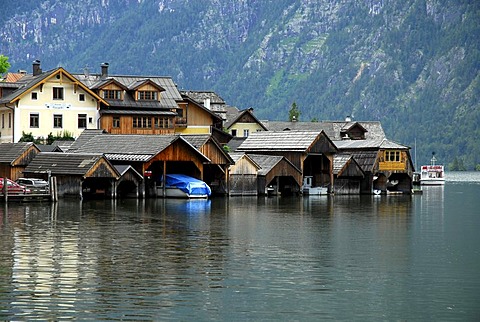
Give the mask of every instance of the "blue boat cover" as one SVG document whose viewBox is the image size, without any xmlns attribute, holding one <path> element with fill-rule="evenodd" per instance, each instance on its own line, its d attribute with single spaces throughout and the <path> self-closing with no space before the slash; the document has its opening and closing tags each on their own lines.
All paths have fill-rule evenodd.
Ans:
<svg viewBox="0 0 480 322">
<path fill-rule="evenodd" d="M 204 182 L 200 180 L 186 175 L 180 174 L 166 174 L 166 187 L 175 187 L 188 194 L 193 195 L 204 195 L 211 196 L 211 190 L 209 186 Z"/>
</svg>

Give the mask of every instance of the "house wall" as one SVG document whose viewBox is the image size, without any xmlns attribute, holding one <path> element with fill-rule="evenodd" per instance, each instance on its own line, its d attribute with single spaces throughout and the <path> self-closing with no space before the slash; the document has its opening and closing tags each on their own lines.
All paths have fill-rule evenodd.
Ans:
<svg viewBox="0 0 480 322">
<path fill-rule="evenodd" d="M 114 115 L 103 115 L 100 119 L 100 128 L 111 134 L 140 134 L 155 135 L 174 134 L 175 130 L 174 127 L 168 128 L 156 128 L 154 125 L 154 117 L 150 117 L 153 119 L 151 121 L 152 127 L 148 128 L 133 128 L 133 116 L 118 115 L 120 118 L 120 127 L 113 128 L 113 119 Z M 173 118 L 172 123 L 173 125 Z"/>
<path fill-rule="evenodd" d="M 13 114 L 12 110 L 8 108 L 4 108 L 0 107 L 0 143 L 13 143 Z"/>
<path fill-rule="evenodd" d="M 207 134 L 211 133 L 211 128 L 213 124 L 212 115 L 207 112 L 200 107 L 193 104 L 189 104 L 183 105 L 179 105 L 183 111 L 183 119 L 186 119 L 186 125 L 181 123 L 175 125 L 175 133 L 184 134 Z"/>
<path fill-rule="evenodd" d="M 256 123 L 242 123 L 238 122 L 236 123 L 230 127 L 229 132 L 232 136 L 232 130 L 236 130 L 237 134 L 236 133 L 236 137 L 247 137 L 247 135 L 245 135 L 245 130 L 247 130 L 249 134 L 259 131 L 263 131 L 262 127 Z"/>
<path fill-rule="evenodd" d="M 97 107 L 97 100 L 60 73 L 50 79 L 45 83 L 25 93 L 21 98 L 15 110 L 14 125 L 14 134 L 13 141 L 18 142 L 22 135 L 22 132 L 31 133 L 36 138 L 41 137 L 45 138 L 51 133 L 54 135 L 62 135 L 63 131 L 67 131 L 77 138 L 85 128 L 79 128 L 78 119 L 79 114 L 86 114 L 86 129 L 96 129 L 98 123 L 99 115 Z M 39 118 L 38 127 L 30 127 L 30 115 L 38 112 Z M 53 99 L 53 87 L 63 88 L 63 99 Z M 54 115 L 62 115 L 62 128 L 54 128 Z M 80 101 L 80 94 L 84 94 L 85 100 Z M 37 99 L 32 99 L 32 93 L 36 93 Z"/>
<path fill-rule="evenodd" d="M 229 195 L 233 196 L 238 195 L 257 195 L 258 187 L 257 182 L 257 178 L 258 168 L 248 159 L 242 156 L 234 165 L 230 166 L 229 173 Z"/>
</svg>

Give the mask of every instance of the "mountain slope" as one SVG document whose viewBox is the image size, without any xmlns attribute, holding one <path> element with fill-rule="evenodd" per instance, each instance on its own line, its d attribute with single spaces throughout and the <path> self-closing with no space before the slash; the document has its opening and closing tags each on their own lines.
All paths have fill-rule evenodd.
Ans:
<svg viewBox="0 0 480 322">
<path fill-rule="evenodd" d="M 381 120 L 388 137 L 411 146 L 417 141 L 419 163 L 427 163 L 432 151 L 436 151 L 438 160 L 445 163 L 460 159 L 469 169 L 480 163 L 479 125 L 480 121 L 480 41 L 480 2 L 473 1 L 421 0 L 396 1 L 392 0 L 323 0 L 319 1 L 305 0 L 167 0 L 133 1 L 127 0 L 43 1 L 38 4 L 6 0 L 8 18 L 3 17 L 0 35 L 0 53 L 9 56 L 13 69 L 30 69 L 31 60 L 40 59 L 45 69 L 61 65 L 74 72 L 82 72 L 86 66 L 97 73 L 101 62 L 109 62 L 111 73 L 171 75 L 181 88 L 197 90 L 215 90 L 230 104 L 240 108 L 253 107 L 260 119 L 287 120 L 290 106 L 295 101 L 301 112 L 301 120 L 339 120 L 350 114 L 358 120 Z"/>
</svg>

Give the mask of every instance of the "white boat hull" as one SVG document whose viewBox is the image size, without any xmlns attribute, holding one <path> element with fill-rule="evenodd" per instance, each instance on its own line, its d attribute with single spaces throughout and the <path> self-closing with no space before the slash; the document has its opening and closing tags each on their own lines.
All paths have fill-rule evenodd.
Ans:
<svg viewBox="0 0 480 322">
<path fill-rule="evenodd" d="M 165 190 L 165 196 L 171 198 L 175 198 L 200 199 L 207 199 L 209 195 L 203 194 L 198 195 L 194 194 L 189 194 L 177 188 L 168 188 L 168 186 Z"/>
<path fill-rule="evenodd" d="M 445 179 L 443 178 L 438 178 L 434 179 L 421 179 L 420 182 L 421 185 L 444 185 L 445 183 Z"/>
</svg>

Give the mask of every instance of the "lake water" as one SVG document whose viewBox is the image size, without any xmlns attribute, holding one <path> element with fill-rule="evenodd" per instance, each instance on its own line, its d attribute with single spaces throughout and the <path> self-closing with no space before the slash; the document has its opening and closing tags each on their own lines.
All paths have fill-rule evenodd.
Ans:
<svg viewBox="0 0 480 322">
<path fill-rule="evenodd" d="M 61 201 L 57 203 L 0 204 L 0 320 L 62 320 L 73 319 L 106 320 L 214 320 L 222 321 L 265 320 L 309 321 L 314 320 L 380 320 L 479 321 L 480 314 L 480 172 L 447 173 L 448 181 L 444 187 L 423 187 L 423 195 L 401 196 L 332 196 L 273 198 L 215 198 L 210 201 L 153 200 L 85 201 Z"/>
</svg>

